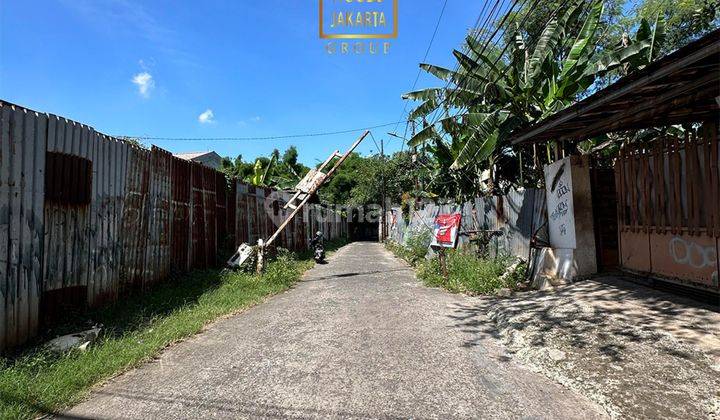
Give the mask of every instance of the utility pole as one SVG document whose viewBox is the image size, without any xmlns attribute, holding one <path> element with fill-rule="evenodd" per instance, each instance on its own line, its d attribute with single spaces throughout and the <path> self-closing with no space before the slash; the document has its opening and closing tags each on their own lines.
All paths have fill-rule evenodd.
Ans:
<svg viewBox="0 0 720 420">
<path fill-rule="evenodd" d="M 417 146 L 413 146 L 412 159 L 413 167 L 416 167 L 417 161 L 418 160 L 417 153 Z M 419 171 L 415 170 L 415 185 L 416 191 L 420 191 L 419 181 L 419 177 L 418 172 Z M 416 130 L 415 123 L 414 119 L 411 123 L 411 139 L 414 138 Z"/>
<path fill-rule="evenodd" d="M 384 150 L 384 139 L 381 139 L 380 149 L 381 155 L 381 201 L 381 208 L 382 214 L 381 219 L 382 226 L 380 231 L 381 235 L 380 241 L 382 242 L 386 239 L 387 235 L 386 228 L 387 230 L 386 216 L 387 218 L 386 199 L 386 189 L 385 166 L 386 164 Z"/>
</svg>

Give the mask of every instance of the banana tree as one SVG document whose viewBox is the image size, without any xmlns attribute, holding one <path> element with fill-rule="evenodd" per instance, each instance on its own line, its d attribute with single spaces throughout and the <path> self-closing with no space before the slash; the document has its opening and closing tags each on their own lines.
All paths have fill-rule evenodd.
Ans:
<svg viewBox="0 0 720 420">
<path fill-rule="evenodd" d="M 256 160 L 255 165 L 253 169 L 253 175 L 251 181 L 254 186 L 268 186 L 269 175 L 276 162 L 276 157 L 273 155 L 265 168 L 263 168 L 262 160 L 258 159 Z"/>
<path fill-rule="evenodd" d="M 516 183 L 523 169 L 528 169 L 532 159 L 526 155 L 523 164 L 523 152 L 513 149 L 509 143 L 509 137 L 514 130 L 533 123 L 570 105 L 593 84 L 598 74 L 605 74 L 627 63 L 644 66 L 653 59 L 652 47 L 662 40 L 662 20 L 658 19 L 652 29 L 646 22 L 642 24 L 632 45 L 624 45 L 608 54 L 600 54 L 595 50 L 603 11 L 603 1 L 596 0 L 588 5 L 587 1 L 577 0 L 563 13 L 554 15 L 536 39 L 526 39 L 518 26 L 505 29 L 507 44 L 502 51 L 488 50 L 472 37 L 467 37 L 464 52 L 455 49 L 453 53 L 458 63 L 457 71 L 424 63 L 420 65 L 422 69 L 448 83 L 448 88 L 432 88 L 406 93 L 403 99 L 424 101 L 410 113 L 409 120 L 425 119 L 434 111 L 441 110 L 443 118 L 433 124 L 429 124 L 410 139 L 409 146 L 416 146 L 432 141 L 449 142 L 456 146 L 446 148 L 452 155 L 453 161 L 448 170 L 467 171 L 477 175 L 489 169 L 492 175 L 493 163 L 520 166 L 520 171 L 512 170 L 510 181 Z M 531 52 L 527 47 L 528 43 L 534 45 Z"/>
</svg>

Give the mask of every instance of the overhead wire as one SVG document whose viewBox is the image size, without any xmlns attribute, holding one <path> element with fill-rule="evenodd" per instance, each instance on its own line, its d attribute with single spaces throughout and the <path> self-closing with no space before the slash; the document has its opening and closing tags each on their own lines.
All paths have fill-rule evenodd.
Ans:
<svg viewBox="0 0 720 420">
<path fill-rule="evenodd" d="M 432 35 L 428 46 L 426 50 L 423 58 L 423 62 L 426 61 L 436 36 L 446 8 L 448 1 L 449 0 L 445 0 L 441 10 Z M 393 131 L 396 132 L 397 128 L 404 117 L 407 110 L 408 103 L 406 100 L 403 110 Z M 422 69 L 418 69 L 416 77 L 412 86 L 411 91 L 414 90 L 420 77 Z"/>
<path fill-rule="evenodd" d="M 376 129 L 386 127 L 396 124 L 398 122 L 392 122 L 373 126 L 338 131 L 309 133 L 282 135 L 273 136 L 249 137 L 199 137 L 195 138 L 189 137 L 164 137 L 138 136 L 118 135 L 114 137 L 144 140 L 167 141 L 246 141 L 269 140 L 298 139 L 296 138 L 318 137 L 345 134 Z"/>
<path fill-rule="evenodd" d="M 492 22 L 492 18 L 495 14 L 496 9 L 501 10 L 497 8 L 501 0 L 496 0 L 495 3 L 490 11 L 485 17 L 482 27 L 478 26 L 490 2 L 484 2 L 483 7 L 471 31 L 471 36 L 478 36 L 478 34 L 483 33 L 480 29 L 482 28 L 486 28 L 489 23 Z M 408 125 L 412 122 L 408 119 L 406 122 L 406 126 L 404 139 L 407 139 L 407 135 Z M 446 92 L 452 80 L 448 80 L 443 90 Z M 401 119 L 405 114 L 408 103 L 406 100 L 404 110 Z M 456 74 L 459 68 L 459 64 L 458 63 L 455 68 L 455 72 Z M 418 78 L 421 73 L 422 69 L 418 69 Z M 412 91 L 416 88 L 414 83 Z M 403 142 L 403 147 L 404 149 L 405 142 Z M 422 61 L 425 62 L 426 58 Z"/>
</svg>

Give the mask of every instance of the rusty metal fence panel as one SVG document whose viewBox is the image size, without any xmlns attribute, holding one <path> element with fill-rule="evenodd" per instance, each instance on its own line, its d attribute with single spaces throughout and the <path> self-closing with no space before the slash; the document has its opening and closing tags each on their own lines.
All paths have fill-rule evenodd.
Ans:
<svg viewBox="0 0 720 420">
<path fill-rule="evenodd" d="M 249 235 L 250 229 L 250 216 L 248 208 L 248 204 L 249 200 L 248 195 L 248 185 L 237 182 L 237 188 L 236 203 L 235 207 L 236 211 L 236 241 L 235 246 L 238 246 L 243 243 L 252 243 Z"/>
<path fill-rule="evenodd" d="M 719 291 L 718 274 L 719 270 L 718 243 L 720 236 L 720 172 L 717 165 L 720 158 L 717 123 L 710 122 L 703 125 L 698 133 L 689 133 L 683 138 L 672 137 L 655 139 L 652 144 L 634 148 L 623 148 L 615 166 L 618 203 L 618 217 L 620 244 L 620 266 L 631 271 L 650 274 L 698 287 Z"/>
<path fill-rule="evenodd" d="M 188 271 L 191 267 L 191 248 L 192 244 L 191 239 L 191 165 L 188 161 L 178 158 L 173 157 L 172 162 L 172 205 L 171 258 L 174 269 L 180 271 Z"/>
<path fill-rule="evenodd" d="M 39 321 L 38 316 L 40 293 L 43 235 L 44 160 L 47 116 L 17 107 L 0 104 L 0 312 L 3 317 L 0 323 L 0 347 L 21 344 L 36 330 Z"/>
<path fill-rule="evenodd" d="M 42 281 L 42 311 L 45 317 L 57 316 L 62 310 L 62 305 L 81 306 L 87 301 L 87 284 L 90 256 L 89 238 L 90 204 L 92 198 L 92 188 L 88 189 L 86 183 L 82 195 L 88 195 L 82 200 L 78 200 L 78 192 L 75 188 L 82 178 L 89 178 L 92 185 L 93 173 L 93 163 L 90 157 L 88 143 L 90 128 L 65 119 L 52 115 L 48 117 L 46 130 L 47 136 L 46 148 L 36 144 L 46 157 L 45 178 L 44 184 L 46 199 L 44 203 L 44 271 Z M 57 199 L 48 200 L 49 196 Z"/>
<path fill-rule="evenodd" d="M 124 176 L 125 181 L 123 210 L 121 218 L 122 234 L 122 254 L 120 258 L 120 275 L 119 294 L 126 294 L 143 289 L 145 277 L 145 250 L 148 238 L 148 219 L 146 210 L 150 187 L 150 155 L 146 150 L 135 147 L 127 147 L 127 164 Z"/>
<path fill-rule="evenodd" d="M 462 248 L 471 245 L 470 237 L 479 232 L 499 232 L 500 236 L 493 237 L 489 245 L 489 251 L 495 255 L 512 255 L 527 259 L 529 255 L 531 237 L 543 228 L 546 219 L 545 196 L 544 190 L 534 189 L 510 190 L 505 196 L 481 197 L 461 204 L 451 203 L 440 204 L 432 202 L 423 203 L 420 209 L 411 210 L 406 221 L 400 207 L 392 207 L 387 213 L 384 219 L 387 224 L 388 239 L 405 244 L 409 237 L 422 231 L 432 229 L 437 214 L 458 213 L 462 215 L 458 247 Z"/>
<path fill-rule="evenodd" d="M 43 322 L 54 323 L 70 307 L 97 306 L 146 289 L 148 285 L 166 278 L 172 270 L 180 271 L 215 266 L 218 262 L 218 248 L 246 242 L 256 243 L 258 238 L 269 236 L 289 212 L 281 210 L 275 215 L 272 209 L 287 199 L 286 194 L 227 181 L 224 175 L 210 168 L 182 160 L 157 147 L 148 150 L 97 132 L 92 128 L 57 116 L 35 112 L 0 100 L 0 351 L 23 343 L 35 335 Z M 307 217 L 293 222 L 283 235 L 282 244 L 295 250 L 303 249 L 309 233 Z M 344 219 L 327 222 L 332 238 L 337 237 Z"/>
<path fill-rule="evenodd" d="M 170 271 L 171 261 L 171 200 L 171 172 L 173 157 L 169 152 L 153 146 L 151 150 L 151 179 L 148 206 L 149 236 L 148 245 L 146 249 L 146 266 L 149 271 L 146 276 L 146 283 L 154 283 L 167 277 Z"/>
</svg>

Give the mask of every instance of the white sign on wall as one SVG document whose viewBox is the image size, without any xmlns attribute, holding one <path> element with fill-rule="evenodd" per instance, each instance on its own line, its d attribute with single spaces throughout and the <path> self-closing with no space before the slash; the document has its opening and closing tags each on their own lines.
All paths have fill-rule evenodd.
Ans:
<svg viewBox="0 0 720 420">
<path fill-rule="evenodd" d="M 548 217 L 548 226 L 550 245 L 553 248 L 564 249 L 576 249 L 576 244 L 574 211 L 572 185 L 571 166 L 570 157 L 562 159 L 544 167 L 546 186 L 546 190 Z"/>
</svg>

